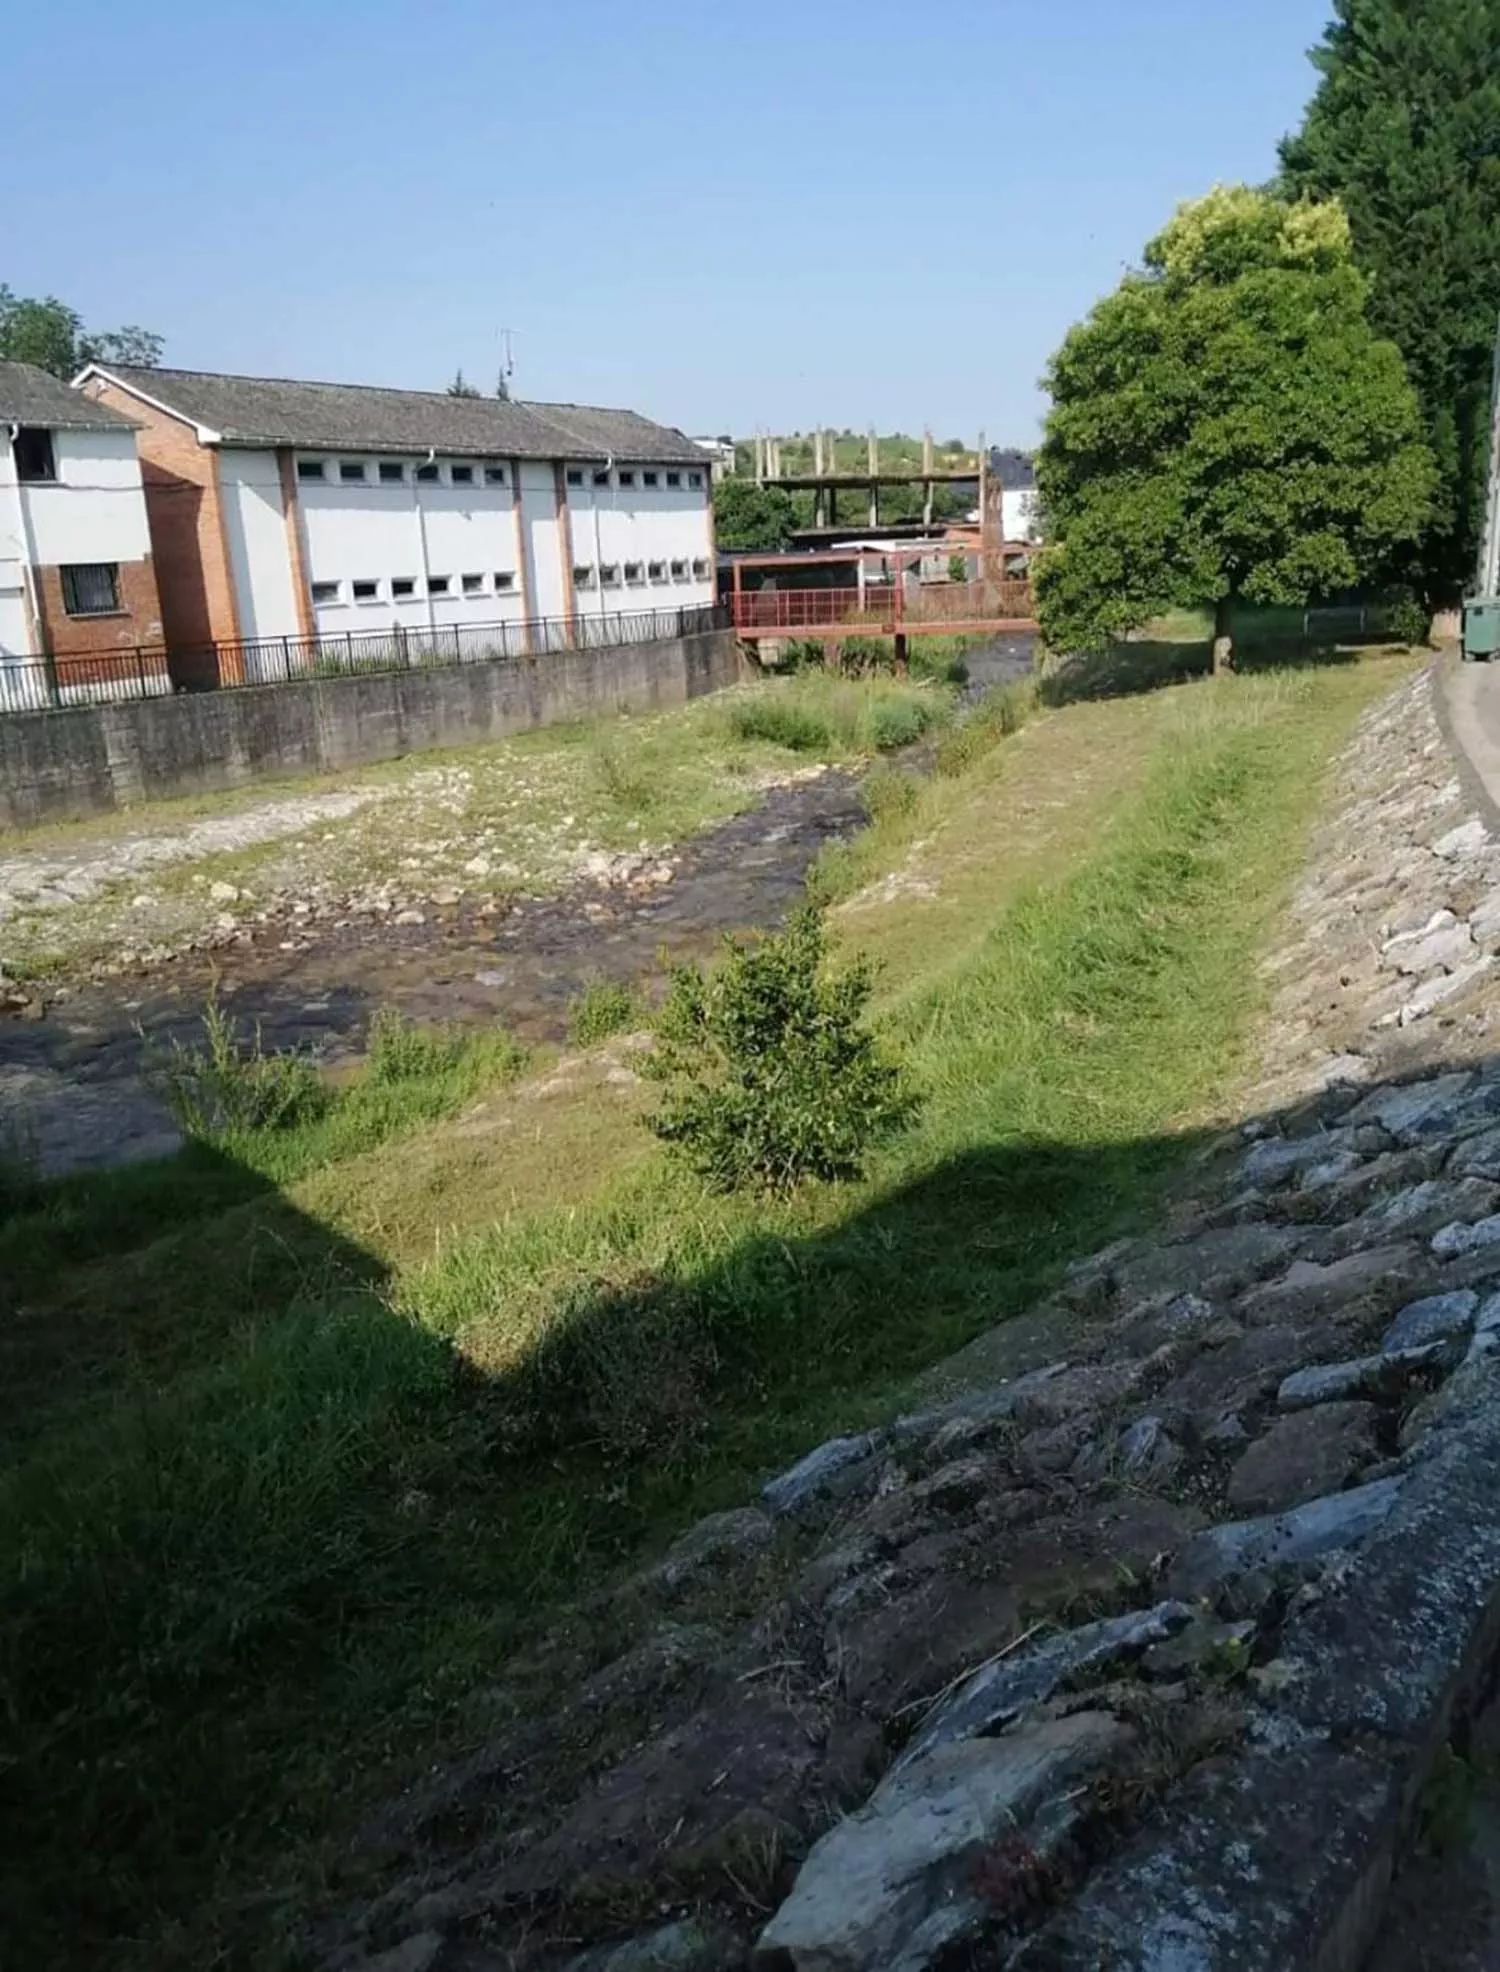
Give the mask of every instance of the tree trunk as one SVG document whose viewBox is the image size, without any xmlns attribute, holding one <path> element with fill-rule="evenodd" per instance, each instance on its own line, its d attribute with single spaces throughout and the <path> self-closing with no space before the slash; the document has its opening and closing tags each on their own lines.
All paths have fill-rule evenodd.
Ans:
<svg viewBox="0 0 1500 1972">
<path fill-rule="evenodd" d="M 1212 658 L 1213 675 L 1219 676 L 1233 670 L 1234 647 L 1231 623 L 1232 598 L 1225 597 L 1216 602 L 1215 613 Z"/>
</svg>

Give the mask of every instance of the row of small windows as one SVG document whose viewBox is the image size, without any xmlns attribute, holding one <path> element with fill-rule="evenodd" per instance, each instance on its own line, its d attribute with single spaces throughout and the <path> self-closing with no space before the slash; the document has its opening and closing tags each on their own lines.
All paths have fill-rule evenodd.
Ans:
<svg viewBox="0 0 1500 1972">
<path fill-rule="evenodd" d="M 414 601 L 421 594 L 431 597 L 503 595 L 514 591 L 515 577 L 511 571 L 498 571 L 491 574 L 480 572 L 462 574 L 456 578 L 449 575 L 430 575 L 423 586 L 415 577 L 359 578 L 346 583 L 338 580 L 313 581 L 310 586 L 313 604 L 321 606 L 338 604 L 348 600 L 358 603 Z"/>
<path fill-rule="evenodd" d="M 578 564 L 573 567 L 572 574 L 575 588 L 592 588 L 597 584 L 605 589 L 623 586 L 634 586 L 671 581 L 680 582 L 692 579 L 701 581 L 709 579 L 711 568 L 708 559 L 695 559 L 690 563 L 686 560 L 640 562 L 636 561 L 601 565 L 596 572 L 594 564 Z"/>
<path fill-rule="evenodd" d="M 364 460 L 330 460 L 318 458 L 300 458 L 297 463 L 298 480 L 307 483 L 372 484 L 391 485 L 408 483 L 407 463 L 399 460 L 379 460 L 372 463 Z M 508 486 L 510 477 L 505 464 L 429 461 L 410 468 L 413 481 L 467 487 L 482 483 L 492 487 Z M 682 470 L 593 469 L 587 479 L 594 487 L 642 488 L 655 489 L 664 482 L 668 489 L 680 489 L 684 482 Z M 568 468 L 565 476 L 570 487 L 583 487 L 587 481 L 583 468 Z M 687 486 L 701 490 L 704 477 L 699 470 L 686 473 Z"/>
<path fill-rule="evenodd" d="M 594 469 L 587 477 L 595 488 L 609 488 L 612 484 L 622 489 L 632 489 L 639 483 L 643 488 L 654 489 L 664 480 L 668 489 L 680 489 L 685 476 L 680 470 L 668 470 L 663 474 L 655 470 L 620 468 L 612 473 L 607 469 Z M 569 487 L 580 488 L 586 484 L 586 473 L 583 468 L 567 468 L 566 481 Z M 701 489 L 704 477 L 700 471 L 689 471 L 686 476 L 687 484 L 693 489 Z"/>
<path fill-rule="evenodd" d="M 297 460 L 297 472 L 299 481 L 317 483 L 333 481 L 344 484 L 403 484 L 407 482 L 407 464 L 398 460 L 381 460 L 374 462 L 373 480 L 369 463 L 362 460 L 333 461 L 306 458 Z M 506 467 L 498 462 L 485 464 L 424 462 L 412 468 L 412 479 L 422 483 L 446 483 L 456 486 L 471 486 L 481 482 L 490 486 L 505 486 L 510 482 Z"/>
</svg>

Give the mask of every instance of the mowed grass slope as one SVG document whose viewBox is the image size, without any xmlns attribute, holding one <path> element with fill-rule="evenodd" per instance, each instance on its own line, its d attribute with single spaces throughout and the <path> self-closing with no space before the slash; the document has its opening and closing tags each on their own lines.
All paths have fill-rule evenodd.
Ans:
<svg viewBox="0 0 1500 1972">
<path fill-rule="evenodd" d="M 0 1481 L 5 1895 L 15 1947 L 50 1965 L 274 1964 L 341 1830 L 383 1784 L 463 1736 L 469 1701 L 563 1602 L 826 1434 L 887 1412 L 918 1371 L 1043 1292 L 1066 1261 L 1148 1214 L 1200 1121 L 1229 1100 L 1258 1002 L 1253 963 L 1298 859 L 1324 767 L 1360 708 L 1407 669 L 1389 662 L 1220 681 L 1052 713 L 894 805 L 839 882 L 835 934 L 882 960 L 879 1019 L 927 1097 L 922 1122 L 858 1183 L 772 1203 L 707 1195 L 639 1131 L 644 1094 L 587 1058 L 518 1082 L 509 1056 L 470 1079 L 449 1059 L 442 1101 L 413 1073 L 406 1105 L 367 1133 L 326 1120 L 66 1194 L 78 1254 L 23 1268 L 0 1359 L 27 1376 L 28 1424 Z M 41 1338 L 91 1320 L 114 1338 L 79 1380 Z M 52 1197 L 9 1223 L 12 1254 L 64 1208 Z"/>
</svg>

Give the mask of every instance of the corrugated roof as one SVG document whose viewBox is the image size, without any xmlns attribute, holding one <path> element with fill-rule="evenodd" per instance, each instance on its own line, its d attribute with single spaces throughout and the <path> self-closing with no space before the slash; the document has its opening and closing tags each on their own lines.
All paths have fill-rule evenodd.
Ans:
<svg viewBox="0 0 1500 1972">
<path fill-rule="evenodd" d="M 62 380 L 37 366 L 13 361 L 0 361 L 0 423 L 18 423 L 60 429 L 135 429 L 132 421 L 106 406 L 93 403 Z"/>
<path fill-rule="evenodd" d="M 702 464 L 706 455 L 679 431 L 659 425 L 630 411 L 473 398 L 360 385 L 255 378 L 173 369 L 100 365 L 103 372 L 233 443 L 349 451 L 426 452 L 480 456 L 640 460 Z"/>
</svg>

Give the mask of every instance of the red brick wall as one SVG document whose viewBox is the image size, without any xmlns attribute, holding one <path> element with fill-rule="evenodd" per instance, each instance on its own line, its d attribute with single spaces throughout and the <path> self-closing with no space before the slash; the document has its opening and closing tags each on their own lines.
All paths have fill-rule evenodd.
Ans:
<svg viewBox="0 0 1500 1972">
<path fill-rule="evenodd" d="M 173 666 L 184 682 L 193 682 L 196 670 L 212 673 L 211 662 L 193 666 L 190 654 L 195 646 L 239 638 L 238 614 L 224 528 L 216 451 L 199 444 L 194 427 L 155 409 L 103 379 L 93 378 L 84 386 L 86 394 L 131 418 L 139 426 L 137 437 L 165 639 L 184 659 Z"/>
<path fill-rule="evenodd" d="M 165 669 L 160 649 L 163 639 L 163 622 L 153 561 L 149 556 L 141 561 L 118 564 L 119 613 L 105 616 L 71 617 L 64 607 L 61 576 L 58 566 L 43 566 L 34 571 L 43 648 L 58 662 L 59 676 L 67 680 L 67 660 L 96 655 L 107 658 L 120 649 L 130 654 L 123 660 L 126 670 L 135 669 L 135 646 L 156 647 L 148 665 L 155 671 Z M 95 676 L 108 676 L 108 666 L 76 667 Z"/>
</svg>

